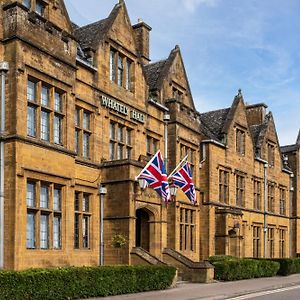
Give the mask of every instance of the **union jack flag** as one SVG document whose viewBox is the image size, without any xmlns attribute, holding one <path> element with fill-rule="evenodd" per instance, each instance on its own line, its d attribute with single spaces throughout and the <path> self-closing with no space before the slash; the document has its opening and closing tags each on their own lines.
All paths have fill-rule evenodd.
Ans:
<svg viewBox="0 0 300 300">
<path fill-rule="evenodd" d="M 193 204 L 196 204 L 196 194 L 195 187 L 193 181 L 191 168 L 189 163 L 187 161 L 177 172 L 172 175 L 172 178 L 174 185 L 182 189 L 182 190 Z"/>
<path fill-rule="evenodd" d="M 154 189 L 163 199 L 165 202 L 169 202 L 171 199 L 169 187 L 168 180 L 163 161 L 162 156 L 160 150 L 159 150 L 149 162 L 136 179 L 143 179 L 147 181 L 149 187 Z"/>
</svg>

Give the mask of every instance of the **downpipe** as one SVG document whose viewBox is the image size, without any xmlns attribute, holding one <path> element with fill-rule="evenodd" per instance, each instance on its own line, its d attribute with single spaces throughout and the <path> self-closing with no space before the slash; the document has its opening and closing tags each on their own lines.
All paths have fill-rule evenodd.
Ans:
<svg viewBox="0 0 300 300">
<path fill-rule="evenodd" d="M 5 134 L 5 108 L 6 110 L 5 103 L 6 102 L 5 95 L 6 95 L 5 86 L 6 76 L 9 69 L 9 64 L 6 62 L 0 62 L 1 89 L 1 106 L 0 104 L 1 109 L 0 132 L 1 136 L 0 149 L 0 269 L 4 269 L 4 202 L 5 198 L 4 191 L 4 181 L 5 183 L 4 172 L 5 161 L 4 152 L 4 144 L 3 137 Z"/>
</svg>

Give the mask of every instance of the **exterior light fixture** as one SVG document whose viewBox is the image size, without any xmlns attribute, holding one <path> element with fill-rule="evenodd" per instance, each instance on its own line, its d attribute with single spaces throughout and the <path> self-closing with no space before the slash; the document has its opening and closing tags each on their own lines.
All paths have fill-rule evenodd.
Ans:
<svg viewBox="0 0 300 300">
<path fill-rule="evenodd" d="M 171 197 L 175 197 L 177 192 L 177 187 L 173 184 L 171 184 L 170 187 L 170 193 Z"/>
<path fill-rule="evenodd" d="M 138 181 L 139 185 L 142 190 L 146 189 L 148 185 L 147 181 L 144 179 L 138 179 Z"/>
</svg>

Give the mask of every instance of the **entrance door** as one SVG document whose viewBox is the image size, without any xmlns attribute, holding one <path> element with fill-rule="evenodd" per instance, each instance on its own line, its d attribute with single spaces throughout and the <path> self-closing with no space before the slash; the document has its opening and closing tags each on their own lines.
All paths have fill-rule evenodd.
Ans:
<svg viewBox="0 0 300 300">
<path fill-rule="evenodd" d="M 150 219 L 149 215 L 146 210 L 140 209 L 139 208 L 136 212 L 136 247 L 140 247 L 149 252 L 150 248 L 150 228 L 149 219 Z"/>
</svg>

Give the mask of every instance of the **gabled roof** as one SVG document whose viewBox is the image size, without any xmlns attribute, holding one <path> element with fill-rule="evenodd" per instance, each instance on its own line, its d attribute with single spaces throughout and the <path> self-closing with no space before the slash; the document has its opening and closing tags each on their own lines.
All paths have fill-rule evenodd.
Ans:
<svg viewBox="0 0 300 300">
<path fill-rule="evenodd" d="M 124 2 L 119 2 L 121 3 L 116 4 L 110 14 L 108 18 L 100 20 L 90 24 L 80 27 L 77 26 L 74 31 L 74 34 L 78 41 L 82 49 L 89 48 L 96 49 L 99 42 L 103 39 L 115 20 L 121 7 L 121 5 L 124 5 Z"/>
<path fill-rule="evenodd" d="M 271 117 L 271 113 L 268 113 L 265 117 L 264 122 L 261 124 L 257 124 L 250 126 L 250 130 L 253 142 L 255 152 L 258 153 L 259 149 L 262 147 L 268 127 L 270 118 Z"/>
<path fill-rule="evenodd" d="M 230 108 L 224 108 L 226 109 L 222 109 L 208 112 L 200 114 L 201 126 L 201 128 L 203 132 L 207 137 L 215 139 L 220 142 L 222 141 L 224 125 L 227 119 Z"/>
<path fill-rule="evenodd" d="M 161 77 L 162 72 L 167 62 L 167 59 L 163 60 L 161 60 L 156 62 L 145 65 L 144 68 L 146 79 L 149 86 L 150 92 L 151 90 L 155 90 L 157 89 L 159 80 Z"/>
</svg>

